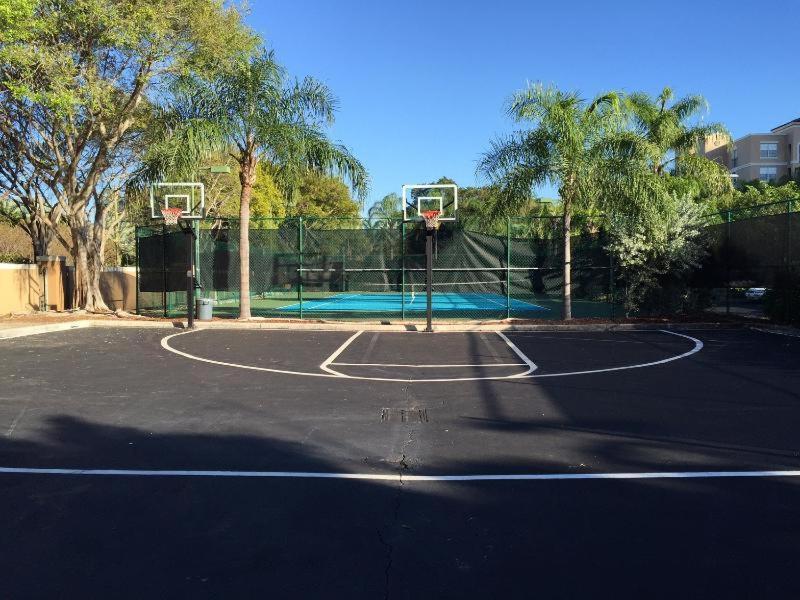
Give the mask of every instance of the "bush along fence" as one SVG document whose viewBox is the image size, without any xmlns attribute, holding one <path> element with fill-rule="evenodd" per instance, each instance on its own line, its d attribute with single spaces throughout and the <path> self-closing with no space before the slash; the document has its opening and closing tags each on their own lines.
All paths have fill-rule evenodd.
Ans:
<svg viewBox="0 0 800 600">
<path fill-rule="evenodd" d="M 424 320 L 426 304 L 425 231 L 418 224 L 389 220 L 296 218 L 253 220 L 250 231 L 250 288 L 252 315 L 262 317 L 411 321 Z M 433 317 L 438 320 L 529 319 L 561 319 L 563 268 L 561 219 L 557 217 L 508 219 L 487 229 L 444 222 L 435 236 L 432 289 Z M 768 316 L 781 322 L 796 319 L 800 233 L 797 214 L 790 202 L 781 207 L 766 205 L 710 216 L 705 232 L 708 248 L 703 264 L 694 272 L 679 277 L 666 275 L 639 310 L 642 315 L 670 315 L 703 311 L 751 316 Z M 186 313 L 186 253 L 183 233 L 158 226 L 137 228 L 137 311 L 144 314 L 178 318 Z M 573 317 L 614 319 L 624 317 L 626 285 L 606 248 L 607 241 L 602 233 L 574 233 L 572 243 Z M 236 317 L 239 309 L 239 232 L 237 220 L 215 220 L 197 222 L 198 241 L 195 260 L 200 297 L 213 298 L 215 315 Z"/>
</svg>

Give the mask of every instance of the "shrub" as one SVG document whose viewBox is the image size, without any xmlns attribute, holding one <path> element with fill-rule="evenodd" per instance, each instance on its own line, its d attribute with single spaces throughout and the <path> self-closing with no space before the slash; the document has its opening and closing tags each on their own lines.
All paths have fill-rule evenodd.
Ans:
<svg viewBox="0 0 800 600">
<path fill-rule="evenodd" d="M 611 241 L 607 247 L 618 266 L 625 291 L 624 304 L 626 313 L 641 312 L 670 312 L 684 310 L 696 301 L 683 281 L 692 269 L 697 268 L 705 254 L 702 208 L 687 197 L 668 195 L 657 209 L 645 214 L 612 218 L 610 224 Z"/>
<path fill-rule="evenodd" d="M 768 289 L 764 296 L 764 311 L 767 317 L 774 321 L 784 323 L 800 324 L 800 273 L 796 270 L 789 270 L 778 274 L 773 288 Z"/>
</svg>

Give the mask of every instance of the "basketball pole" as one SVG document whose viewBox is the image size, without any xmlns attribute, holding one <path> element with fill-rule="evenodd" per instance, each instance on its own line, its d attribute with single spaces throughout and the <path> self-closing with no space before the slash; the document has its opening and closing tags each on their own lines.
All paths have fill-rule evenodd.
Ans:
<svg viewBox="0 0 800 600">
<path fill-rule="evenodd" d="M 194 329 L 194 313 L 195 297 L 194 274 L 195 261 L 194 258 L 194 245 L 195 235 L 193 227 L 190 225 L 182 225 L 182 229 L 185 237 L 188 257 L 187 284 L 187 324 L 189 329 Z"/>
<path fill-rule="evenodd" d="M 433 237 L 434 229 L 426 229 L 426 286 L 427 308 L 427 315 L 426 332 L 433 332 L 432 323 L 432 283 L 433 261 Z"/>
</svg>

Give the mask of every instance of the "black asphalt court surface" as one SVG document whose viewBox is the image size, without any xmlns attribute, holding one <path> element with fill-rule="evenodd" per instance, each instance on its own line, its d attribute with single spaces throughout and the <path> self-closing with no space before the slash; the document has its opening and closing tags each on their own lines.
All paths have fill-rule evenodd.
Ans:
<svg viewBox="0 0 800 600">
<path fill-rule="evenodd" d="M 603 332 L 375 332 L 206 329 L 194 331 L 90 328 L 0 341 L 0 598 L 584 598 L 799 598 L 800 592 L 800 337 L 746 329 Z"/>
</svg>

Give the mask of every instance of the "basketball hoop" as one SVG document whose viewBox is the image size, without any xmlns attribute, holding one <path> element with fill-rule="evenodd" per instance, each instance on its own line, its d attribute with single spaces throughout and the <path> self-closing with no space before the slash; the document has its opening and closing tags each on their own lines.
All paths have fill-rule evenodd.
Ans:
<svg viewBox="0 0 800 600">
<path fill-rule="evenodd" d="M 439 218 L 440 214 L 440 210 L 430 210 L 420 213 L 424 220 L 427 230 L 434 230 L 439 228 L 440 224 Z"/>
<path fill-rule="evenodd" d="M 183 210 L 179 207 L 172 208 L 162 208 L 160 213 L 162 213 L 165 225 L 177 225 L 179 220 L 183 214 Z"/>
</svg>

